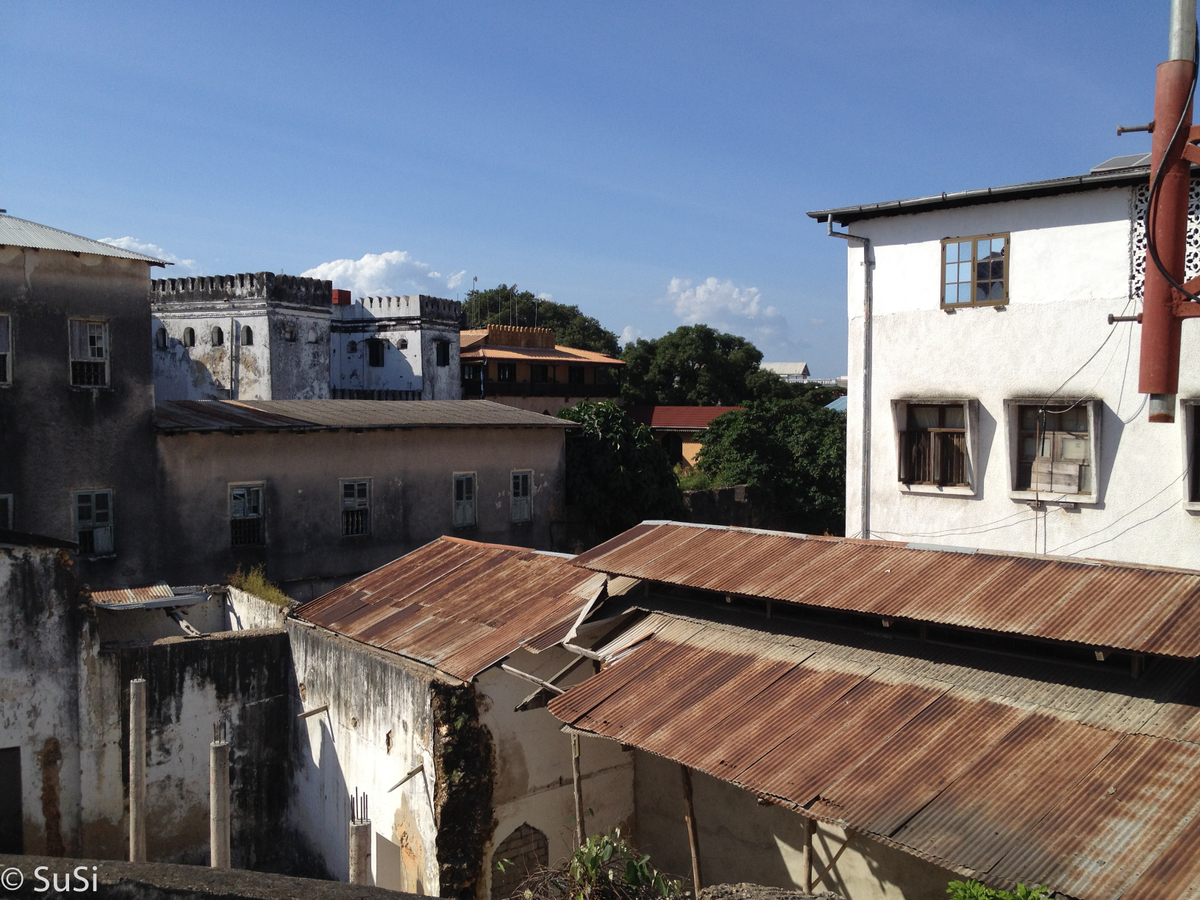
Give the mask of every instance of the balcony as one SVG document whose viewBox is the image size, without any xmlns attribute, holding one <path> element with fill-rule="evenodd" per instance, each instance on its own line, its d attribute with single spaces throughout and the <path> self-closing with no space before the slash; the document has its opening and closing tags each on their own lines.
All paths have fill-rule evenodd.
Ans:
<svg viewBox="0 0 1200 900">
<path fill-rule="evenodd" d="M 620 396 L 620 385 L 616 383 L 606 384 L 578 384 L 551 382 L 543 383 L 517 382 L 501 382 L 489 380 L 483 384 L 483 398 L 494 397 L 544 397 L 600 399 L 611 399 Z M 480 382 L 465 379 L 462 383 L 463 399 L 480 399 Z"/>
</svg>

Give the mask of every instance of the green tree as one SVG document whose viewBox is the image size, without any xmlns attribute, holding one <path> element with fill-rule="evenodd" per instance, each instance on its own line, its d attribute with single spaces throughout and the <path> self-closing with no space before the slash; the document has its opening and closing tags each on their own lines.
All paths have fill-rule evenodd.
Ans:
<svg viewBox="0 0 1200 900">
<path fill-rule="evenodd" d="M 580 426 L 568 433 L 566 449 L 567 483 L 567 503 L 585 509 L 591 522 L 604 540 L 646 519 L 679 519 L 685 512 L 677 481 L 665 451 L 652 437 L 647 427 L 635 422 L 612 402 L 582 402 L 574 407 L 561 409 L 557 415 Z"/>
<path fill-rule="evenodd" d="M 577 306 L 561 304 L 551 300 L 539 300 L 531 291 L 518 291 L 517 286 L 502 284 L 494 288 L 469 291 L 463 307 L 464 320 L 467 328 L 478 328 L 488 324 L 508 324 L 529 327 L 533 326 L 551 328 L 555 331 L 556 342 L 561 345 L 605 354 L 616 358 L 620 351 L 617 335 L 603 327 L 597 319 L 584 315 Z"/>
<path fill-rule="evenodd" d="M 806 383 L 790 383 L 774 372 L 761 368 L 763 354 L 749 341 L 739 336 L 718 332 L 705 324 L 681 327 L 657 339 L 642 339 L 627 345 L 622 355 L 627 365 L 624 372 L 622 396 L 628 405 L 740 405 L 754 400 L 807 398 L 821 406 L 843 393 L 838 389 Z"/>
<path fill-rule="evenodd" d="M 796 399 L 771 399 L 751 402 L 745 410 L 727 413 L 714 420 L 704 434 L 698 459 L 699 469 L 712 480 L 713 486 L 750 485 L 778 516 L 780 527 L 808 533 L 844 534 L 846 415 L 816 404 L 810 396 Z"/>
</svg>

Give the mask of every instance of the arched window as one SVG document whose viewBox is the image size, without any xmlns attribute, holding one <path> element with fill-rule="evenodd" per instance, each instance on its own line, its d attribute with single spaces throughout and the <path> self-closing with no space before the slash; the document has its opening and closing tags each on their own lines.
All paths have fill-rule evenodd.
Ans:
<svg viewBox="0 0 1200 900">
<path fill-rule="evenodd" d="M 398 343 L 399 349 L 403 350 L 408 348 L 408 342 L 406 338 L 401 338 Z"/>
<path fill-rule="evenodd" d="M 183 345 L 186 347 L 194 347 L 195 343 L 195 332 L 193 328 L 189 327 L 184 329 L 183 336 Z"/>
<path fill-rule="evenodd" d="M 547 838 L 544 833 L 524 822 L 497 846 L 493 853 L 491 899 L 496 900 L 506 900 L 514 891 L 518 884 L 540 867 L 547 867 L 549 859 Z M 495 864 L 502 860 L 512 861 L 501 872 Z"/>
<path fill-rule="evenodd" d="M 218 326 L 213 326 L 211 333 L 211 342 L 213 346 L 222 346 L 224 342 L 224 337 L 223 330 Z"/>
<path fill-rule="evenodd" d="M 166 329 L 163 327 L 159 327 L 156 332 L 155 337 L 155 344 L 158 349 L 166 349 L 168 342 Z"/>
<path fill-rule="evenodd" d="M 253 332 L 249 325 L 243 326 L 241 336 L 241 342 L 243 346 L 252 346 L 254 342 L 253 339 Z"/>
<path fill-rule="evenodd" d="M 346 349 L 346 353 L 356 353 L 358 350 L 358 346 L 356 341 L 352 340 L 347 343 Z"/>
</svg>

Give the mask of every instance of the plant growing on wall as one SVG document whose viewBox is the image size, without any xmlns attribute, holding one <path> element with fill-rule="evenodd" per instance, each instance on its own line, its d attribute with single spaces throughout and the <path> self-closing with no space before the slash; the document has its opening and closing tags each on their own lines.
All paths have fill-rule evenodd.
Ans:
<svg viewBox="0 0 1200 900">
<path fill-rule="evenodd" d="M 542 868 L 534 872 L 517 887 L 512 896 L 513 900 L 675 900 L 683 895 L 682 882 L 665 876 L 650 865 L 649 856 L 638 853 L 622 836 L 619 829 L 590 837 L 575 852 L 570 859 L 555 867 Z M 497 864 L 502 872 L 505 865 L 503 860 Z"/>
</svg>

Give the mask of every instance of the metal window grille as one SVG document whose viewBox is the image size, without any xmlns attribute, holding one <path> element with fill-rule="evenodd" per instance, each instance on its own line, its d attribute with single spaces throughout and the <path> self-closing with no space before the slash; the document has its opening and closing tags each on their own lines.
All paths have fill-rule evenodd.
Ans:
<svg viewBox="0 0 1200 900">
<path fill-rule="evenodd" d="M 80 546 L 80 553 L 86 556 L 100 556 L 113 554 L 114 549 L 112 503 L 112 490 L 102 490 L 100 491 L 77 492 L 75 496 L 75 510 L 76 540 Z"/>
<path fill-rule="evenodd" d="M 511 473 L 512 488 L 511 497 L 511 522 L 516 523 L 523 523 L 531 521 L 531 505 L 530 472 L 525 471 Z"/>
<path fill-rule="evenodd" d="M 969 473 L 964 410 L 962 404 L 944 405 L 920 405 L 912 404 L 908 406 L 906 429 L 901 436 L 900 480 L 907 484 L 924 484 L 944 486 L 969 486 Z"/>
<path fill-rule="evenodd" d="M 263 517 L 262 487 L 239 487 L 231 489 L 230 502 L 231 546 L 257 546 L 265 543 L 265 533 Z"/>
<path fill-rule="evenodd" d="M 71 384 L 75 386 L 96 387 L 108 386 L 108 369 L 109 353 L 107 324 L 102 322 L 91 322 L 83 320 L 69 320 L 70 348 Z"/>
<path fill-rule="evenodd" d="M 474 526 L 476 522 L 475 505 L 475 475 L 454 475 L 454 508 L 453 523 L 455 527 L 467 527 Z"/>
<path fill-rule="evenodd" d="M 369 481 L 342 482 L 342 530 L 343 536 L 358 536 L 370 534 Z"/>
</svg>

